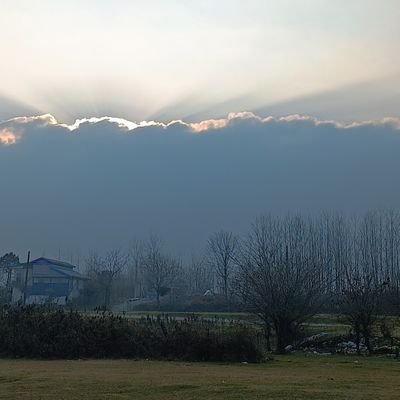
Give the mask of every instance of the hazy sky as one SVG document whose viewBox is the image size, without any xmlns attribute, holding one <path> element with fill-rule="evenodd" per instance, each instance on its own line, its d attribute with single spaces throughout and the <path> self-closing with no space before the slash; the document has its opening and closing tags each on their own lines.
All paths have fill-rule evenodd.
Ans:
<svg viewBox="0 0 400 400">
<path fill-rule="evenodd" d="M 400 3 L 396 0 L 220 0 L 216 1 L 184 0 L 107 1 L 91 0 L 56 1 L 52 0 L 1 0 L 0 39 L 0 118 L 8 118 L 29 110 L 52 114 L 69 124 L 79 117 L 110 115 L 136 120 L 185 118 L 190 119 L 220 117 L 232 111 L 258 111 L 265 115 L 271 113 L 283 115 L 299 112 L 347 121 L 398 114 L 400 102 L 400 23 Z"/>
</svg>

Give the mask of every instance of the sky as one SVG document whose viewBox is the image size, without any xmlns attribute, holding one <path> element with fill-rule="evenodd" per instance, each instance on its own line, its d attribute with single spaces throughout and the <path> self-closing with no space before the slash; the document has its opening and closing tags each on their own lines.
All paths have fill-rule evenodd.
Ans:
<svg viewBox="0 0 400 400">
<path fill-rule="evenodd" d="M 187 257 L 190 252 L 200 252 L 209 234 L 223 228 L 243 235 L 255 217 L 264 213 L 315 212 L 326 209 L 357 213 L 370 208 L 396 208 L 400 203 L 400 190 L 398 185 L 400 130 L 400 24 L 400 3 L 396 0 L 300 0 L 138 1 L 72 0 L 67 2 L 44 0 L 0 0 L 0 252 L 14 251 L 22 255 L 31 249 L 34 257 L 44 255 L 71 260 L 83 259 L 89 250 L 105 251 L 117 247 L 127 247 L 134 238 L 146 238 L 151 232 L 160 234 L 174 253 Z"/>
<path fill-rule="evenodd" d="M 380 118 L 396 113 L 400 102 L 400 54 L 397 49 L 400 38 L 399 14 L 400 6 L 398 0 L 280 0 L 228 0 L 210 1 L 176 0 L 116 1 L 74 0 L 66 2 L 50 0 L 2 0 L 0 18 L 1 34 L 0 95 L 4 102 L 0 115 L 3 119 L 15 116 L 18 111 L 34 111 L 40 114 L 51 113 L 64 122 L 72 123 L 76 118 L 107 115 L 134 120 L 160 119 L 164 121 L 175 119 L 195 119 L 222 117 L 231 112 L 248 111 L 279 114 L 306 113 L 322 118 L 345 120 Z"/>
</svg>

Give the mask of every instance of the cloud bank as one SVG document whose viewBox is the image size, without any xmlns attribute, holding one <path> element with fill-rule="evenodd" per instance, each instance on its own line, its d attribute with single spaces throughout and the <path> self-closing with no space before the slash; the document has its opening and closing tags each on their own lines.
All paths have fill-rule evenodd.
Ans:
<svg viewBox="0 0 400 400">
<path fill-rule="evenodd" d="M 350 212 L 382 207 L 397 208 L 400 203 L 400 187 L 398 183 L 400 167 L 400 120 L 394 118 L 345 124 L 300 115 L 264 118 L 248 112 L 230 114 L 225 118 L 190 123 L 178 120 L 167 123 L 153 121 L 133 122 L 121 118 L 105 117 L 83 118 L 70 125 L 59 122 L 50 114 L 9 119 L 0 123 L 0 251 L 13 250 L 23 254 L 29 247 L 35 255 L 64 256 L 83 254 L 89 249 L 101 250 L 117 246 L 126 246 L 132 238 L 145 236 L 152 232 L 160 233 L 173 249 L 184 255 L 200 248 L 210 233 L 221 228 L 244 233 L 253 218 L 261 213 L 318 212 L 323 209 L 336 209 Z"/>
</svg>

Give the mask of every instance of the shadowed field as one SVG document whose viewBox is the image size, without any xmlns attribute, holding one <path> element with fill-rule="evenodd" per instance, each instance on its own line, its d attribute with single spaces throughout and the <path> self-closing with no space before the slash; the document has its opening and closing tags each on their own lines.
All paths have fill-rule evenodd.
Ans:
<svg viewBox="0 0 400 400">
<path fill-rule="evenodd" d="M 246 364 L 218 364 L 136 361 L 48 361 L 0 360 L 0 399 L 166 399 L 335 399 L 363 400 L 372 399 L 398 399 L 400 395 L 400 361 L 380 358 L 331 357 L 298 355 L 277 358 L 265 364 L 256 365 Z"/>
</svg>

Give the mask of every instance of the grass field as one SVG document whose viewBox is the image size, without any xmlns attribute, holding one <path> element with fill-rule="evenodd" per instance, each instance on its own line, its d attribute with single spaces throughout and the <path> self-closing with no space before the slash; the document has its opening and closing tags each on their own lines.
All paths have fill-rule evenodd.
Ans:
<svg viewBox="0 0 400 400">
<path fill-rule="evenodd" d="M 54 400 L 71 399 L 133 399 L 137 400 L 161 399 L 165 400 L 176 399 L 188 400 L 193 399 L 320 399 L 383 400 L 400 398 L 400 361 L 381 358 L 329 357 L 309 355 L 296 355 L 277 358 L 264 364 L 255 365 L 245 364 L 216 364 L 136 361 L 55 361 L 0 360 L 0 399 L 50 399 Z"/>
<path fill-rule="evenodd" d="M 134 319 L 148 316 L 167 315 L 174 318 L 181 319 L 186 317 L 195 315 L 201 318 L 216 320 L 235 321 L 241 321 L 247 323 L 260 323 L 260 320 L 255 315 L 248 313 L 242 312 L 227 313 L 229 312 L 197 312 L 193 313 L 181 312 L 167 312 L 165 313 L 157 311 L 131 311 L 123 313 L 117 312 L 116 315 L 122 315 L 125 317 Z M 343 317 L 333 314 L 317 314 L 311 318 L 308 322 L 304 324 L 304 331 L 306 335 L 312 335 L 324 332 L 332 336 L 349 334 L 350 329 L 350 325 L 347 324 Z M 397 325 L 393 332 L 394 336 L 400 337 L 400 318 L 396 317 L 390 317 Z M 381 335 L 378 326 L 375 329 L 377 336 Z M 94 315 L 97 313 L 91 312 L 86 312 L 87 315 Z"/>
</svg>

